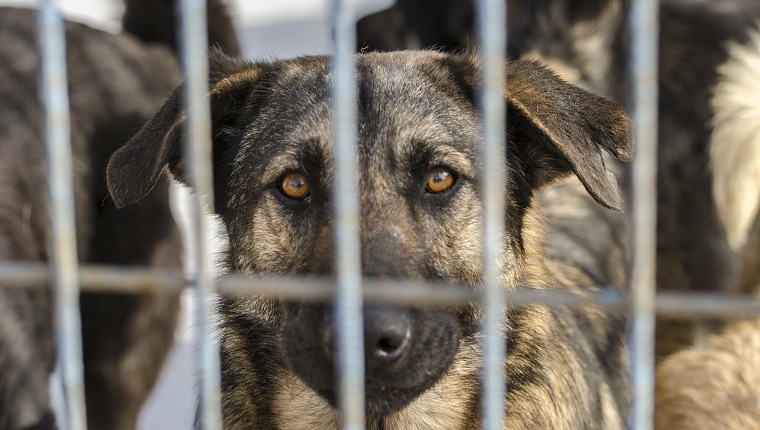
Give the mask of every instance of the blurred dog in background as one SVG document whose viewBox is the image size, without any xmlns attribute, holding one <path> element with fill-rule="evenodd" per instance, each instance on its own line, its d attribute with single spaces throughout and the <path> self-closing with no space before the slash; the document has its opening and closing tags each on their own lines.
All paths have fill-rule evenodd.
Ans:
<svg viewBox="0 0 760 430">
<path fill-rule="evenodd" d="M 125 143 L 158 106 L 180 79 L 174 44 L 175 21 L 173 1 L 127 0 L 123 34 L 112 34 L 72 22 L 65 22 L 76 210 L 76 224 L 79 260 L 83 263 L 180 267 L 182 251 L 179 235 L 168 205 L 168 183 L 163 179 L 140 204 L 118 212 L 108 200 L 104 170 L 110 154 Z M 43 114 L 37 82 L 40 72 L 35 11 L 3 7 L 0 15 L 0 197 L 0 258 L 7 261 L 48 261 L 49 210 L 47 204 L 47 171 L 43 141 Z M 81 299 L 84 362 L 88 426 L 92 429 L 135 429 L 138 411 L 150 392 L 173 340 L 179 304 L 178 294 L 124 295 L 82 292 Z M 56 429 L 55 417 L 50 407 L 48 381 L 54 365 L 53 312 L 51 288 L 27 289 L 4 285 L 0 290 L 0 430 Z M 208 7 L 210 42 L 233 54 L 240 52 L 224 2 L 211 0 Z"/>
</svg>

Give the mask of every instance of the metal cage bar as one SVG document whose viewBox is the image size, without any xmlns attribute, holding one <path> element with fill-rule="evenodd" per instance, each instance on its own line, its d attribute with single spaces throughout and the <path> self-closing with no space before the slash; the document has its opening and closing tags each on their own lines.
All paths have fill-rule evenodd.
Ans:
<svg viewBox="0 0 760 430">
<path fill-rule="evenodd" d="M 198 420 L 204 430 L 220 430 L 222 426 L 220 381 L 221 377 L 218 340 L 213 331 L 213 303 L 215 299 L 215 282 L 211 269 L 213 262 L 212 247 L 208 233 L 211 224 L 205 214 L 206 209 L 213 211 L 214 198 L 211 147 L 210 110 L 207 92 L 209 71 L 207 48 L 208 44 L 207 37 L 206 2 L 202 0 L 177 0 L 180 22 L 180 56 L 184 74 L 187 116 L 186 132 L 188 137 L 185 149 L 189 162 L 191 183 L 194 189 L 190 219 L 190 226 L 195 245 L 191 247 L 191 257 L 195 272 L 193 285 L 196 290 L 194 311 L 199 334 L 198 362 L 201 378 L 201 394 Z"/>
<path fill-rule="evenodd" d="M 631 427 L 636 430 L 651 430 L 653 426 L 654 398 L 654 350 L 655 308 L 656 229 L 657 191 L 656 187 L 658 99 L 658 75 L 657 71 L 659 22 L 659 2 L 655 0 L 637 0 L 632 2 L 630 25 L 632 46 L 629 61 L 629 73 L 632 91 L 632 113 L 636 151 L 633 163 L 633 188 L 632 251 L 633 261 L 631 277 L 633 323 L 630 344 L 633 397 L 633 407 L 631 415 Z"/>
<path fill-rule="evenodd" d="M 45 141 L 49 171 L 48 179 L 49 199 L 48 215 L 50 224 L 49 245 L 52 267 L 56 314 L 57 349 L 62 371 L 64 390 L 66 396 L 68 417 L 71 430 L 85 430 L 87 425 L 86 420 L 83 373 L 81 326 L 79 306 L 79 274 L 78 270 L 71 143 L 69 105 L 66 65 L 66 54 L 64 24 L 53 0 L 42 0 L 38 15 L 39 42 L 41 57 L 41 96 L 44 107 Z"/>
<path fill-rule="evenodd" d="M 488 179 L 483 181 L 484 207 L 484 256 L 483 260 L 484 284 L 482 300 L 485 311 L 483 326 L 483 352 L 484 356 L 482 372 L 483 396 L 483 425 L 485 430 L 502 430 L 506 412 L 506 371 L 505 367 L 506 345 L 504 334 L 507 326 L 504 297 L 501 290 L 504 265 L 504 235 L 506 211 L 505 203 L 506 193 L 506 171 L 503 166 L 506 155 L 505 123 L 506 115 L 505 99 L 506 83 L 504 55 L 506 51 L 506 2 L 502 0 L 479 0 L 476 5 L 476 13 L 482 61 L 480 89 L 478 93 L 480 108 L 482 112 L 483 158 L 483 176 Z"/>
<path fill-rule="evenodd" d="M 129 268 L 118 266 L 81 265 L 79 271 L 82 290 L 89 291 L 146 294 L 169 291 L 176 291 L 193 284 L 193 280 L 186 280 L 180 270 Z M 657 292 L 655 308 L 657 315 L 687 318 L 724 318 L 731 319 L 760 316 L 760 299 L 753 296 L 716 293 L 672 292 Z M 276 277 L 228 275 L 219 279 L 218 288 L 221 293 L 252 294 L 289 301 L 322 302 L 334 296 L 336 283 L 329 278 Z M 366 301 L 402 305 L 428 304 L 434 306 L 445 306 L 463 304 L 481 298 L 480 292 L 451 285 L 427 282 L 397 281 L 370 279 L 363 281 L 363 296 Z M 576 308 L 592 304 L 616 313 L 628 313 L 631 309 L 630 298 L 613 289 L 603 289 L 598 295 L 580 296 L 562 291 L 538 291 L 527 288 L 518 288 L 514 291 L 503 292 L 503 301 L 512 306 L 531 304 L 541 304 L 551 307 Z M 50 284 L 51 274 L 46 264 L 10 261 L 0 261 L 0 289 L 9 286 L 16 288 L 41 288 Z"/>
<path fill-rule="evenodd" d="M 353 2 L 346 0 L 331 0 L 330 7 L 332 19 L 334 57 L 331 65 L 333 74 L 332 93 L 335 174 L 333 179 L 335 222 L 335 265 L 337 280 L 337 288 L 334 300 L 334 314 L 337 322 L 338 356 L 336 373 L 339 377 L 339 402 L 343 417 L 343 429 L 358 430 L 365 428 L 364 383 L 364 351 L 362 303 L 362 280 L 359 233 L 359 205 L 356 176 L 358 165 L 356 157 L 357 103 L 355 76 L 355 60 L 353 52 L 355 40 L 355 16 Z"/>
</svg>

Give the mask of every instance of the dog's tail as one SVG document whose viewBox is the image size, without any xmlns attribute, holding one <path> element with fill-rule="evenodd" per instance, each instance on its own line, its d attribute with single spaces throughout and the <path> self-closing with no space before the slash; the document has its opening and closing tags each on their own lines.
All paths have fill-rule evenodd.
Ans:
<svg viewBox="0 0 760 430">
<path fill-rule="evenodd" d="M 757 26 L 750 31 L 747 41 L 743 44 L 733 43 L 728 46 L 729 59 L 718 68 L 718 80 L 711 103 L 714 112 L 710 151 L 710 161 L 713 174 L 713 193 L 718 212 L 726 229 L 730 245 L 737 251 L 744 246 L 753 223 L 760 209 L 760 21 Z"/>
<path fill-rule="evenodd" d="M 132 34 L 145 42 L 166 44 L 176 52 L 178 50 L 176 33 L 178 28 L 179 18 L 176 12 L 174 0 L 125 0 L 125 12 L 122 19 L 123 31 Z M 225 0 L 207 0 L 207 6 L 208 46 L 217 46 L 228 55 L 240 55 L 240 47 L 234 25 Z"/>
</svg>

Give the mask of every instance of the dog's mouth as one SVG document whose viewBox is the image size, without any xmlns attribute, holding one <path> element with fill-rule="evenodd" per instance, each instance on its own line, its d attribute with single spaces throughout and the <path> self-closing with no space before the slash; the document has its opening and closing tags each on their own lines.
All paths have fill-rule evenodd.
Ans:
<svg viewBox="0 0 760 430">
<path fill-rule="evenodd" d="M 385 417 L 399 411 L 411 403 L 422 394 L 430 388 L 430 386 L 408 387 L 402 388 L 389 386 L 385 385 L 365 384 L 365 414 L 368 419 L 376 419 Z M 337 393 L 333 388 L 325 389 L 315 390 L 318 394 L 329 402 L 335 409 L 340 409 L 340 400 Z"/>
<path fill-rule="evenodd" d="M 402 409 L 434 385 L 450 366 L 459 347 L 460 330 L 456 318 L 449 311 L 428 309 L 402 309 L 386 307 L 365 307 L 364 312 L 365 401 L 367 417 L 380 418 Z M 291 370 L 307 385 L 328 401 L 334 407 L 339 408 L 339 398 L 336 373 L 336 341 L 331 321 L 331 307 L 324 305 L 287 305 L 283 334 L 285 358 Z"/>
</svg>

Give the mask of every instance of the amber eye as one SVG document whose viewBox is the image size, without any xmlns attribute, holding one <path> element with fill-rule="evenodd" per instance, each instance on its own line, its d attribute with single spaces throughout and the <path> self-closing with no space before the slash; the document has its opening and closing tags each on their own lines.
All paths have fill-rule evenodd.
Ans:
<svg viewBox="0 0 760 430">
<path fill-rule="evenodd" d="M 427 178 L 426 189 L 428 192 L 435 193 L 441 193 L 451 188 L 455 181 L 455 176 L 451 171 L 443 167 L 436 167 L 430 171 Z"/>
<path fill-rule="evenodd" d="M 281 191 L 286 196 L 293 199 L 302 199 L 309 195 L 309 190 L 305 175 L 297 172 L 293 172 L 284 176 L 281 183 Z"/>
</svg>

